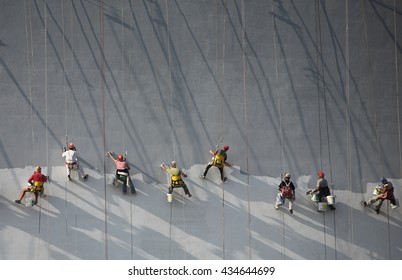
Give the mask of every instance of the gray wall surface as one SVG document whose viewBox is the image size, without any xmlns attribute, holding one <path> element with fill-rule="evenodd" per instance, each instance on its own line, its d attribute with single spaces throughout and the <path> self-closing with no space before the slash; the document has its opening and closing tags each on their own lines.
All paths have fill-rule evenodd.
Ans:
<svg viewBox="0 0 402 280">
<path fill-rule="evenodd" d="M 402 2 L 393 0 L 331 1 L 253 0 L 111 0 L 107 1 L 65 0 L 54 1 L 2 0 L 0 4 L 0 177 L 3 183 L 0 198 L 0 259 L 402 259 L 402 208 L 390 209 L 389 202 L 384 203 L 379 216 L 371 209 L 362 209 L 359 202 L 369 198 L 379 178 L 385 176 L 394 183 L 397 198 L 401 197 L 402 171 L 400 108 L 402 21 Z M 52 180 L 46 186 L 47 198 L 31 209 L 14 203 L 36 165 L 41 165 Z M 123 195 L 118 187 L 109 186 L 108 181 L 115 168 L 113 162 L 105 156 L 106 151 L 127 152 L 138 195 Z M 176 191 L 176 200 L 170 204 L 165 201 L 167 178 L 158 165 L 172 160 L 189 171 L 187 183 L 194 197 L 184 197 L 181 190 Z M 318 170 L 323 170 L 337 199 L 337 211 L 320 213 L 305 194 L 306 189 L 314 187 Z M 218 171 L 211 168 L 206 181 L 198 177 L 211 157 L 210 152 L 221 139 L 230 147 L 227 160 L 234 166 L 226 168 L 228 183 L 220 184 Z M 75 142 L 83 167 L 90 176 L 87 181 L 67 181 L 60 150 L 69 142 Z M 282 172 L 290 172 L 297 187 L 294 214 L 290 215 L 285 209 L 274 210 L 275 197 Z"/>
</svg>

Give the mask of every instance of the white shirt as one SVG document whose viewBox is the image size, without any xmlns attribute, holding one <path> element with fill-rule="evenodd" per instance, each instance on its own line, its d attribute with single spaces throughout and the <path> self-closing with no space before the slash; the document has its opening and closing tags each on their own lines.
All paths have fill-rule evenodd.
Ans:
<svg viewBox="0 0 402 280">
<path fill-rule="evenodd" d="M 62 157 L 65 157 L 66 159 L 66 163 L 71 163 L 76 162 L 78 161 L 77 152 L 73 150 L 70 150 L 66 151 L 62 153 Z"/>
</svg>

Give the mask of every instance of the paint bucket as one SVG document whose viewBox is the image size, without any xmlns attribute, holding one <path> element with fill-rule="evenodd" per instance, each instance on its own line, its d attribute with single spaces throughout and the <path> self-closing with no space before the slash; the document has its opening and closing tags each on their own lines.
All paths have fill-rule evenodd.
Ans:
<svg viewBox="0 0 402 280">
<path fill-rule="evenodd" d="M 323 211 L 327 211 L 328 207 L 328 203 L 324 202 L 318 202 L 318 211 L 322 212 Z"/>
<path fill-rule="evenodd" d="M 282 194 L 278 193 L 276 199 L 276 205 L 283 205 L 284 203 L 284 198 L 280 195 Z"/>
<path fill-rule="evenodd" d="M 107 178 L 107 184 L 109 185 L 113 185 L 114 184 L 115 176 L 116 175 L 108 175 Z"/>
<path fill-rule="evenodd" d="M 167 202 L 170 202 L 170 204 L 173 200 L 173 194 L 169 194 L 168 192 L 167 197 Z"/>
<path fill-rule="evenodd" d="M 335 196 L 330 195 L 326 197 L 326 198 L 328 205 L 333 205 L 335 202 Z"/>
<path fill-rule="evenodd" d="M 380 195 L 382 190 L 383 190 L 383 187 L 379 185 L 375 186 L 375 187 L 373 191 L 373 195 Z"/>
<path fill-rule="evenodd" d="M 28 198 L 26 198 L 25 202 L 25 206 L 28 207 L 33 207 L 34 205 L 34 200 L 30 197 Z"/>
</svg>

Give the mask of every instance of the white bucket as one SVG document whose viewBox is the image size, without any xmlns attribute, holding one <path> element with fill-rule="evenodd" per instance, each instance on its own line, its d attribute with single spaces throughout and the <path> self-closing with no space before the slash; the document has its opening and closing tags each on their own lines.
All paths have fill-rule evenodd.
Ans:
<svg viewBox="0 0 402 280">
<path fill-rule="evenodd" d="M 327 211 L 328 207 L 328 203 L 324 202 L 318 202 L 318 211 Z"/>
<path fill-rule="evenodd" d="M 375 187 L 373 191 L 373 195 L 380 195 L 382 190 L 383 190 L 383 187 L 379 185 L 375 186 Z"/>
<path fill-rule="evenodd" d="M 109 185 L 113 185 L 114 180 L 115 176 L 116 175 L 108 175 L 107 178 L 107 184 Z"/>
<path fill-rule="evenodd" d="M 284 198 L 280 195 L 282 194 L 278 193 L 276 199 L 276 204 L 279 205 L 283 205 L 284 203 Z"/>
<path fill-rule="evenodd" d="M 173 194 L 167 194 L 167 200 L 168 202 L 172 202 L 173 200 Z"/>
<path fill-rule="evenodd" d="M 328 205 L 332 205 L 335 204 L 335 196 L 330 195 L 326 197 L 326 198 Z"/>
<path fill-rule="evenodd" d="M 33 207 L 34 205 L 34 200 L 30 197 L 25 199 L 27 200 L 26 201 L 25 206 L 28 207 Z"/>
</svg>

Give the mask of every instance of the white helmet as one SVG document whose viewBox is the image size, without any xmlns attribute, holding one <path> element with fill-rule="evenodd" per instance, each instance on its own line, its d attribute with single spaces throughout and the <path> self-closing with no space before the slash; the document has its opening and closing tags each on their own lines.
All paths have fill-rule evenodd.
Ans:
<svg viewBox="0 0 402 280">
<path fill-rule="evenodd" d="M 284 178 L 286 178 L 290 179 L 291 178 L 291 174 L 289 173 L 285 173 L 284 176 Z"/>
</svg>

